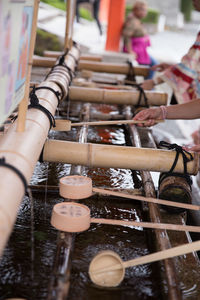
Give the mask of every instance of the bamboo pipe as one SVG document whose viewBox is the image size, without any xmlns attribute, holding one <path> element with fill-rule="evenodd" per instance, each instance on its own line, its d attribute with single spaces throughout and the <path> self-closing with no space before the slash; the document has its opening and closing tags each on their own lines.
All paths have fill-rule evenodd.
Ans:
<svg viewBox="0 0 200 300">
<path fill-rule="evenodd" d="M 80 56 L 80 60 L 98 61 L 100 61 L 98 62 L 102 61 L 102 56 L 97 55 L 93 55 L 83 54 Z M 53 51 L 45 50 L 43 54 L 44 54 L 44 57 L 48 57 L 57 58 L 57 57 L 62 55 L 64 53 L 60 51 Z"/>
<path fill-rule="evenodd" d="M 79 101 L 97 103 L 119 104 L 128 105 L 137 105 L 140 93 L 136 90 L 126 91 L 128 90 L 113 90 L 93 88 L 75 87 L 71 86 L 69 90 L 69 96 L 70 100 L 75 101 Z M 149 105 L 166 105 L 167 103 L 167 99 L 168 97 L 166 93 L 160 92 L 145 91 L 145 93 L 147 97 Z M 145 104 L 143 96 L 142 95 L 142 100 L 140 104 L 142 106 L 146 105 Z"/>
<path fill-rule="evenodd" d="M 97 62 L 93 62 L 84 60 L 80 60 L 78 66 L 78 70 L 82 70 L 85 69 L 91 71 L 98 72 L 111 73 L 124 74 L 128 74 L 129 72 L 129 65 L 126 63 L 113 63 Z M 134 70 L 135 75 L 142 76 L 146 77 L 148 75 L 149 71 L 149 67 L 141 66 L 136 66 L 135 65 Z"/>
<path fill-rule="evenodd" d="M 40 56 L 36 55 L 33 55 L 33 66 L 38 67 L 44 67 L 51 68 L 55 65 L 57 58 L 45 57 Z"/>
<path fill-rule="evenodd" d="M 81 70 L 86 69 L 90 71 L 99 72 L 115 73 L 120 74 L 128 74 L 129 68 L 130 67 L 126 64 L 116 64 L 97 62 L 92 62 L 85 60 L 79 60 L 78 66 L 78 70 Z M 56 61 L 56 58 L 50 57 L 43 57 L 34 55 L 33 60 L 33 66 L 44 67 L 49 67 L 49 68 L 53 67 Z M 134 68 L 135 74 L 135 75 L 142 76 L 147 76 L 149 68 L 147 67 L 142 66 L 138 66 Z"/>
<path fill-rule="evenodd" d="M 25 129 L 26 112 L 27 112 L 28 103 L 29 87 L 30 83 L 32 66 L 32 62 L 35 44 L 36 35 L 37 25 L 37 19 L 38 15 L 39 3 L 40 1 L 36 0 L 38 1 L 34 1 L 34 9 L 32 25 L 31 36 L 29 50 L 28 59 L 27 76 L 26 74 L 25 88 L 24 97 L 20 103 L 19 106 L 18 112 L 17 129 L 18 132 L 23 132 Z"/>
<path fill-rule="evenodd" d="M 56 120 L 56 127 L 53 128 L 53 130 L 58 131 L 70 131 L 71 129 L 71 127 L 88 126 L 99 126 L 106 125 L 129 124 L 133 124 L 144 123 L 148 121 L 125 120 L 101 121 L 89 122 L 85 122 L 73 123 L 72 124 L 70 120 Z M 160 123 L 165 121 L 164 120 L 156 120 L 156 123 Z"/>
<path fill-rule="evenodd" d="M 185 225 L 173 224 L 163 223 L 143 222 L 118 220 L 113 219 L 95 218 L 91 218 L 90 221 L 92 223 L 105 224 L 110 225 L 129 226 L 133 226 L 146 228 L 157 229 L 161 229 L 178 231 L 195 232 L 200 232 L 200 226 L 193 226 Z"/>
<path fill-rule="evenodd" d="M 49 131 L 49 119 L 43 112 L 37 109 L 31 109 L 27 111 L 26 126 L 26 130 L 23 132 L 16 132 L 16 122 L 11 125 L 6 135 L 1 138 L 0 151 L 0 157 L 5 157 L 7 163 L 11 164 L 23 174 L 27 182 L 30 180 L 35 166 Z M 0 167 L 0 175 L 1 179 L 0 186 L 1 193 L 0 204 L 0 255 L 1 255 L 11 231 L 16 218 L 17 212 L 24 193 L 24 187 L 22 181 L 16 173 L 9 169 L 4 167 Z M 55 94 L 50 91 L 45 89 L 41 89 L 36 92 L 41 104 L 54 116 L 58 104 L 58 100 Z M 44 81 L 40 86 L 48 86 L 61 93 L 60 86 L 53 82 Z M 69 52 L 73 51 L 78 57 L 79 53 L 77 48 L 73 47 Z M 12 188 L 10 188 L 10 182 L 12 182 Z"/>
<path fill-rule="evenodd" d="M 134 200 L 144 201 L 152 203 L 157 203 L 157 204 L 170 206 L 188 209 L 195 210 L 200 210 L 200 206 L 198 205 L 194 205 L 185 203 L 175 202 L 167 200 L 160 199 L 151 197 L 145 197 L 137 195 L 130 195 L 125 193 L 108 190 L 96 188 L 92 188 L 93 192 L 106 195 L 110 195 L 114 196 L 121 197 Z"/>
<path fill-rule="evenodd" d="M 0 157 L 5 157 L 6 161 L 7 162 L 17 168 L 24 176 L 28 183 L 30 179 L 44 143 L 48 134 L 49 128 L 49 121 L 46 115 L 41 111 L 37 109 L 31 109 L 27 111 L 26 126 L 26 130 L 23 132 L 16 132 L 17 122 L 14 122 L 10 127 L 6 135 L 1 138 L 0 151 Z M 24 193 L 24 187 L 21 180 L 17 174 L 8 168 L 0 167 L 0 189 L 1 193 L 0 202 L 0 255 L 1 255 L 11 231 L 16 218 L 17 212 Z M 53 114 L 55 113 L 58 102 L 57 97 L 51 92 L 47 90 L 38 90 L 36 94 L 45 100 L 40 100 L 40 103 Z M 43 82 L 40 86 L 48 86 L 60 92 L 59 87 L 54 83 Z"/>
<path fill-rule="evenodd" d="M 141 148 L 118 146 L 105 145 L 91 144 L 92 143 L 81 144 L 73 142 L 54 140 L 47 140 L 44 146 L 43 157 L 45 161 L 57 162 L 72 163 L 70 164 L 85 165 L 91 167 L 103 167 L 124 168 L 136 170 L 147 170 L 161 172 L 168 172 L 173 164 L 175 158 L 176 152 L 167 150 L 155 149 Z M 198 170 L 198 153 L 193 153 L 194 160 L 189 162 L 187 166 L 189 174 L 197 174 Z M 184 171 L 182 158 L 179 156 L 177 164 L 173 172 L 182 173 Z"/>
</svg>

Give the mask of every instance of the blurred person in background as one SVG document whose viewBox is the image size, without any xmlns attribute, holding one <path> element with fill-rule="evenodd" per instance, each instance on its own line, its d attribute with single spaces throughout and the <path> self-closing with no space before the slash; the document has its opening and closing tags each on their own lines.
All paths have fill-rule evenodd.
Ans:
<svg viewBox="0 0 200 300">
<path fill-rule="evenodd" d="M 157 64 L 156 60 L 148 54 L 147 48 L 151 45 L 149 37 L 142 23 L 142 19 L 147 15 L 148 9 L 146 2 L 137 0 L 133 5 L 132 12 L 128 15 L 123 27 L 122 31 L 122 35 L 124 40 L 124 44 L 123 51 L 132 55 L 133 57 L 139 64 L 152 66 Z M 151 69 L 147 78 L 152 78 L 155 72 Z"/>
</svg>

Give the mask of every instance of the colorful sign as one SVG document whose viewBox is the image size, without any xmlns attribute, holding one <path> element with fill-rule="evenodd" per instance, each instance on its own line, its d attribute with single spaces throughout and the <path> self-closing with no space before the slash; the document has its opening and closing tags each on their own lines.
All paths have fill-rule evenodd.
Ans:
<svg viewBox="0 0 200 300">
<path fill-rule="evenodd" d="M 0 46 L 1 44 L 0 53 L 0 98 L 0 125 L 4 122 L 9 115 L 13 112 L 24 96 L 26 76 L 27 72 L 29 47 L 31 36 L 32 22 L 34 7 L 34 0 L 0 0 Z"/>
</svg>

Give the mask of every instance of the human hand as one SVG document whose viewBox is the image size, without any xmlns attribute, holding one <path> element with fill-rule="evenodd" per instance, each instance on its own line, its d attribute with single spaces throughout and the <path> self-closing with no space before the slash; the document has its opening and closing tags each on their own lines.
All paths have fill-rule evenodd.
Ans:
<svg viewBox="0 0 200 300">
<path fill-rule="evenodd" d="M 186 146 L 187 147 L 183 147 L 183 149 L 189 152 L 195 152 L 200 153 L 200 144 L 190 147 Z"/>
<path fill-rule="evenodd" d="M 145 90 L 152 90 L 154 87 L 154 81 L 151 79 L 147 80 L 145 80 L 141 85 L 141 87 Z"/>
<path fill-rule="evenodd" d="M 162 63 L 155 65 L 151 67 L 151 70 L 161 72 L 170 67 L 172 65 L 165 63 Z"/>
<path fill-rule="evenodd" d="M 132 119 L 135 120 L 144 121 L 144 120 L 148 122 L 144 123 L 138 123 L 137 125 L 140 127 L 148 127 L 152 126 L 156 124 L 156 120 L 158 119 L 162 119 L 162 110 L 159 108 L 151 108 L 140 111 L 136 116 Z"/>
</svg>

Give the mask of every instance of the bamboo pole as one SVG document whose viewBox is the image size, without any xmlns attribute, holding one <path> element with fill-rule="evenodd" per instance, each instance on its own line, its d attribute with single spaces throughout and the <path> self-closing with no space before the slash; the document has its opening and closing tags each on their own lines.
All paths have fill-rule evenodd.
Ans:
<svg viewBox="0 0 200 300">
<path fill-rule="evenodd" d="M 128 91 L 126 90 L 113 90 L 93 88 L 75 87 L 71 86 L 69 90 L 69 96 L 71 101 L 79 101 L 97 103 L 117 104 L 130 105 L 137 105 L 140 93 L 139 91 L 135 90 Z M 166 105 L 167 103 L 167 99 L 168 97 L 166 93 L 160 92 L 145 91 L 145 93 L 147 97 L 149 105 Z M 143 106 L 145 105 L 144 99 L 143 95 L 141 101 L 140 105 Z"/>
<path fill-rule="evenodd" d="M 78 70 L 82 70 L 85 69 L 91 71 L 98 72 L 111 73 L 124 74 L 128 74 L 129 68 L 130 67 L 126 64 L 116 64 L 97 62 L 92 62 L 85 60 L 79 60 L 78 66 Z M 56 59 L 57 58 L 47 57 L 42 57 L 34 55 L 33 62 L 33 66 L 44 67 L 53 67 L 55 63 Z M 138 66 L 134 68 L 135 75 L 142 76 L 147 76 L 148 74 L 148 67 L 140 66 Z"/>
<path fill-rule="evenodd" d="M 161 229 L 178 231 L 193 232 L 200 232 L 200 226 L 195 226 L 183 225 L 175 224 L 161 223 L 145 222 L 131 221 L 117 220 L 113 219 L 95 218 L 91 218 L 90 221 L 92 223 L 103 224 L 110 225 L 127 226 L 131 226 L 147 228 L 154 229 Z"/>
<path fill-rule="evenodd" d="M 55 65 L 57 58 L 48 57 L 44 57 L 36 55 L 33 55 L 33 66 L 38 67 L 44 67 L 51 68 Z"/>
<path fill-rule="evenodd" d="M 168 172 L 170 169 L 174 161 L 176 153 L 175 151 L 164 150 L 158 149 L 138 148 L 119 146 L 105 145 L 101 145 L 88 143 L 84 144 L 80 144 L 73 142 L 54 140 L 49 140 L 45 143 L 44 150 L 44 160 L 54 162 L 62 162 L 81 165 L 84 165 L 92 167 L 102 167 L 125 168 L 136 170 L 147 170 L 159 172 Z M 187 166 L 189 174 L 197 174 L 198 170 L 198 153 L 193 153 L 194 160 L 189 162 Z M 179 156 L 174 172 L 183 173 L 184 170 L 182 158 Z"/>
<path fill-rule="evenodd" d="M 28 59 L 28 64 L 26 77 L 25 86 L 24 98 L 22 100 L 19 105 L 18 113 L 17 128 L 17 132 L 23 132 L 25 129 L 26 114 L 27 112 L 28 102 L 29 90 L 31 75 L 32 66 L 34 49 L 35 45 L 36 34 L 37 26 L 37 19 L 38 15 L 39 3 L 41 1 L 36 0 L 35 2 L 34 0 L 34 10 L 33 17 L 31 34 L 29 50 Z"/>
<path fill-rule="evenodd" d="M 76 7 L 76 0 L 73 0 L 72 3 L 71 18 L 71 33 L 69 41 L 69 48 L 71 49 L 73 45 L 73 26 L 75 17 Z"/>
<path fill-rule="evenodd" d="M 126 76 L 129 72 L 129 65 L 126 63 L 113 63 L 97 62 L 93 62 L 84 60 L 80 60 L 78 66 L 78 70 L 82 70 L 85 69 L 90 71 L 99 72 L 109 73 L 126 74 Z M 135 75 L 142 76 L 146 77 L 148 75 L 149 71 L 149 67 L 141 66 L 136 66 L 135 65 L 134 70 Z"/>
<path fill-rule="evenodd" d="M 65 37 L 64 48 L 67 49 L 69 49 L 70 43 L 71 32 L 72 20 L 72 15 L 71 17 L 72 9 L 72 1 L 70 0 L 68 0 L 66 4 L 66 20 Z"/>
<path fill-rule="evenodd" d="M 98 62 L 102 61 L 102 56 L 98 55 L 91 55 L 87 54 L 83 54 L 80 56 L 80 60 L 98 61 L 100 61 Z M 57 57 L 62 55 L 64 53 L 60 51 L 53 51 L 45 50 L 44 53 L 44 57 L 48 57 L 57 58 Z"/>
</svg>

